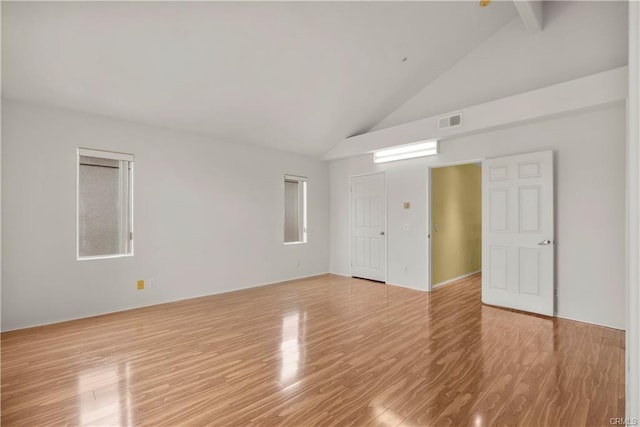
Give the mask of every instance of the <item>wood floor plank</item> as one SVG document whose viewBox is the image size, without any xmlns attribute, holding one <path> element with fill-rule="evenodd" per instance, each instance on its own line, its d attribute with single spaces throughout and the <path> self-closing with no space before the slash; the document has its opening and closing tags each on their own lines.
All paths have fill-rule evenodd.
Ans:
<svg viewBox="0 0 640 427">
<path fill-rule="evenodd" d="M 624 332 L 568 320 L 540 316 L 482 305 L 479 273 L 428 293 L 351 278 L 329 275 L 5 333 L 1 337 L 1 421 L 3 426 L 72 425 L 178 426 L 185 425 L 256 426 L 288 425 L 375 426 L 449 425 L 607 425 L 610 417 L 624 417 Z"/>
<path fill-rule="evenodd" d="M 617 414 L 625 414 L 625 369 L 626 365 L 625 356 L 625 335 L 623 331 L 619 331 L 619 362 L 618 385 L 618 397 Z"/>
</svg>

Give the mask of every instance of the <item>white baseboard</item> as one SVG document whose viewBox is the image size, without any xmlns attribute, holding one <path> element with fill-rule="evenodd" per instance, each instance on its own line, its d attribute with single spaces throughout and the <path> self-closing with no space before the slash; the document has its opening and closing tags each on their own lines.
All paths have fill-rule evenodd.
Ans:
<svg viewBox="0 0 640 427">
<path fill-rule="evenodd" d="M 481 272 L 483 270 L 475 270 L 477 271 L 470 272 L 453 278 L 445 281 L 434 284 L 432 286 L 433 289 L 448 285 L 454 282 Z"/>
<path fill-rule="evenodd" d="M 580 319 L 566 316 L 562 315 L 556 314 L 553 316 L 562 319 L 573 321 L 590 324 L 594 325 L 618 330 L 625 331 L 625 328 L 623 327 L 606 324 L 589 320 Z"/>
</svg>

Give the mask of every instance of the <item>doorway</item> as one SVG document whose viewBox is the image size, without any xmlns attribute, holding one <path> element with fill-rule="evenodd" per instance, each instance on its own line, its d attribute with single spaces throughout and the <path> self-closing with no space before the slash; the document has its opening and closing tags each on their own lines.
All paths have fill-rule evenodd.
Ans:
<svg viewBox="0 0 640 427">
<path fill-rule="evenodd" d="M 459 180 L 446 180 L 444 184 L 437 182 L 441 171 L 450 172 L 447 167 L 465 165 L 476 168 L 479 161 L 469 161 L 459 164 L 439 165 L 428 170 L 427 221 L 429 228 L 427 267 L 428 290 L 442 286 L 482 270 L 482 303 L 550 316 L 555 314 L 554 296 L 555 292 L 554 181 L 553 151 L 543 151 L 482 160 L 479 167 L 481 178 L 478 184 L 461 184 Z M 461 201 L 453 201 L 452 194 L 464 194 L 472 187 L 480 189 L 480 205 L 481 219 L 479 223 L 479 239 L 474 231 L 473 225 L 462 226 L 470 212 Z M 479 270 L 474 270 L 473 248 L 456 246 L 466 243 L 479 242 L 481 248 L 478 259 Z M 446 242 L 438 242 L 451 228 L 452 221 L 457 224 L 457 231 L 449 236 Z M 438 262 L 444 262 L 449 270 L 446 275 L 440 274 Z M 437 205 L 447 206 L 445 215 L 439 214 Z M 439 191 L 445 195 L 438 196 Z M 466 271 L 461 267 L 466 265 Z"/>
<path fill-rule="evenodd" d="M 482 162 L 474 162 L 430 168 L 429 234 L 430 238 L 430 288 L 435 289 L 480 272 L 482 268 Z"/>
</svg>

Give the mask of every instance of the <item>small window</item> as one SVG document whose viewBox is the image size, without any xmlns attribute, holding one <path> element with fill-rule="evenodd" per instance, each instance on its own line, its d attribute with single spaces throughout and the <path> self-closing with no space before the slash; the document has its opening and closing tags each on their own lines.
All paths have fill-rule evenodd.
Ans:
<svg viewBox="0 0 640 427">
<path fill-rule="evenodd" d="M 78 259 L 90 259 L 133 255 L 132 203 L 133 183 L 133 155 L 78 148 Z"/>
<path fill-rule="evenodd" d="M 284 180 L 284 244 L 307 243 L 307 238 L 306 208 L 307 186 L 307 179 L 304 177 L 285 175 Z"/>
</svg>

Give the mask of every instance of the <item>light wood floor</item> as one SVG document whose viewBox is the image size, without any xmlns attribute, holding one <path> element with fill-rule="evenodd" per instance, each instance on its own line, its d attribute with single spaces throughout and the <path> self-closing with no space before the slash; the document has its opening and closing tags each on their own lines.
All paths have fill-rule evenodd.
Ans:
<svg viewBox="0 0 640 427">
<path fill-rule="evenodd" d="M 624 417 L 624 332 L 567 320 L 544 318 L 482 305 L 480 301 L 480 279 L 477 275 L 439 289 L 430 294 L 345 277 L 329 276 L 242 291 L 2 334 L 2 425 L 221 425 L 406 425 L 509 425 L 550 426 L 609 425 L 610 417 Z"/>
</svg>

